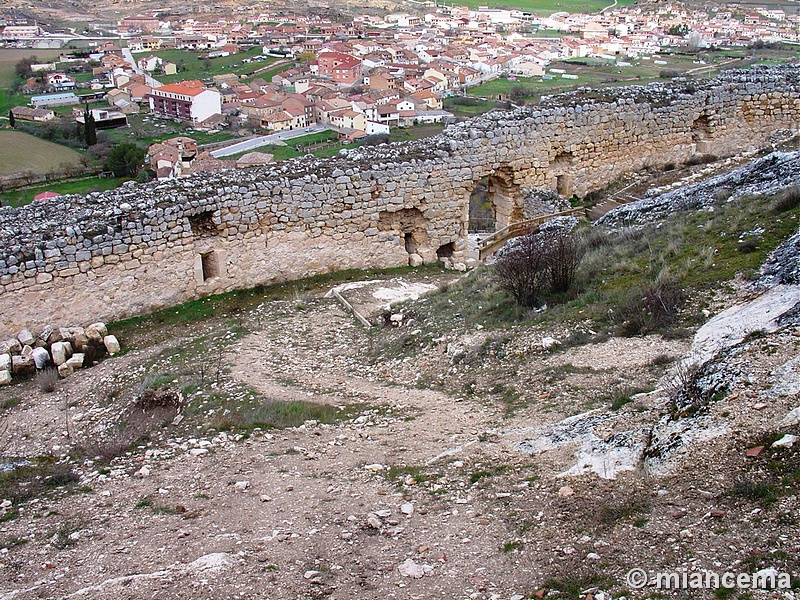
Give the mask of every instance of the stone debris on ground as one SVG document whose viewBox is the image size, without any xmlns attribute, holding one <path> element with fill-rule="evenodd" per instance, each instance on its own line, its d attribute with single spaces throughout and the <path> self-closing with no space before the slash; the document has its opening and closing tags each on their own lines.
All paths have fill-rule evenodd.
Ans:
<svg viewBox="0 0 800 600">
<path fill-rule="evenodd" d="M 49 368 L 55 368 L 61 378 L 65 378 L 78 369 L 92 365 L 83 365 L 87 354 L 91 356 L 93 362 L 107 355 L 113 356 L 121 351 L 120 343 L 114 335 L 110 335 L 105 324 L 98 322 L 85 327 L 57 327 L 47 326 L 37 335 L 26 329 L 20 330 L 15 337 L 0 342 L 0 385 L 11 383 L 14 377 L 26 377 Z"/>
</svg>

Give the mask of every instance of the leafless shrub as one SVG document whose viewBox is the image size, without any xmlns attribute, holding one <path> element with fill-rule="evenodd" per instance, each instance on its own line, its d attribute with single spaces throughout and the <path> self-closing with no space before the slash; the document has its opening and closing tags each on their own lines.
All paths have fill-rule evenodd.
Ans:
<svg viewBox="0 0 800 600">
<path fill-rule="evenodd" d="M 727 201 L 731 197 L 733 192 L 731 188 L 723 187 L 716 190 L 714 195 L 716 203 L 722 203 Z"/>
<path fill-rule="evenodd" d="M 40 391 L 46 393 L 50 393 L 54 392 L 58 384 L 59 378 L 57 369 L 49 367 L 38 372 L 36 378 L 36 384 Z"/>
<path fill-rule="evenodd" d="M 539 306 L 541 302 L 541 296 L 549 280 L 548 255 L 547 247 L 542 237 L 533 234 L 520 237 L 513 241 L 513 246 L 504 248 L 503 252 L 499 253 L 494 266 L 494 274 L 501 288 L 511 295 L 519 305 L 529 307 Z"/>
<path fill-rule="evenodd" d="M 800 186 L 795 185 L 785 189 L 778 194 L 773 205 L 773 210 L 776 212 L 785 212 L 797 208 L 800 204 Z"/>
<path fill-rule="evenodd" d="M 548 255 L 547 259 L 550 276 L 550 288 L 552 292 L 561 293 L 569 290 L 574 282 L 577 269 L 585 253 L 583 244 L 576 235 L 561 229 L 548 237 Z"/>
<path fill-rule="evenodd" d="M 672 415 L 675 418 L 685 417 L 693 415 L 707 403 L 709 392 L 703 386 L 700 380 L 704 373 L 703 366 L 696 363 L 681 361 L 676 364 L 674 374 L 667 387 L 671 399 Z"/>
<path fill-rule="evenodd" d="M 650 365 L 654 367 L 665 366 L 673 362 L 676 359 L 670 355 L 665 353 L 661 353 L 653 357 L 650 362 Z"/>
<path fill-rule="evenodd" d="M 660 279 L 644 285 L 631 295 L 616 313 L 620 334 L 626 336 L 634 336 L 652 331 L 675 324 L 684 301 L 684 295 L 678 283 L 672 279 Z"/>
<path fill-rule="evenodd" d="M 135 407 L 146 412 L 159 408 L 165 408 L 177 410 L 181 408 L 183 403 L 182 395 L 178 391 L 164 388 L 158 389 L 148 388 L 138 395 L 134 403 Z"/>
<path fill-rule="evenodd" d="M 542 296 L 545 291 L 560 293 L 567 291 L 573 284 L 577 269 L 584 255 L 584 245 L 576 235 L 561 229 L 551 232 L 530 234 L 516 239 L 498 255 L 494 269 L 495 276 L 500 286 L 512 296 L 519 305 L 531 307 L 540 305 Z"/>
</svg>

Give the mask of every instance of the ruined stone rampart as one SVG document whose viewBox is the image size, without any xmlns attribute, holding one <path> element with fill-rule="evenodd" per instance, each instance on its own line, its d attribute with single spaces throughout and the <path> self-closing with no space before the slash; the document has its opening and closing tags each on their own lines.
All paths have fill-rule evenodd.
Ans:
<svg viewBox="0 0 800 600">
<path fill-rule="evenodd" d="M 300 158 L 274 165 L 143 185 L 127 184 L 117 190 L 80 197 L 65 197 L 16 209 L 0 208 L 0 333 L 67 320 L 75 322 L 118 319 L 214 293 L 347 268 L 386 267 L 408 264 L 409 254 L 418 254 L 427 262 L 449 255 L 455 263 L 465 259 L 469 196 L 478 183 L 487 177 L 498 228 L 526 215 L 523 191 L 527 188 L 555 189 L 563 196 L 584 195 L 634 170 L 684 161 L 697 154 L 727 155 L 764 144 L 779 131 L 797 131 L 800 118 L 800 83 L 795 66 L 726 72 L 718 79 L 603 90 L 583 90 L 546 99 L 539 105 L 509 112 L 496 112 L 449 128 L 442 135 L 421 141 L 352 150 L 345 156 L 327 160 Z"/>
</svg>

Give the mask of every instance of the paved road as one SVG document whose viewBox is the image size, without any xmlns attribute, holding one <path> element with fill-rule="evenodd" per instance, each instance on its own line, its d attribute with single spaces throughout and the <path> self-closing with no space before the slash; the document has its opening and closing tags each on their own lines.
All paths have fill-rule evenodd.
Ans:
<svg viewBox="0 0 800 600">
<path fill-rule="evenodd" d="M 285 145 L 285 141 L 303 136 L 328 130 L 328 126 L 319 124 L 304 129 L 278 132 L 270 135 L 262 136 L 233 144 L 210 152 L 215 158 L 219 158 L 253 150 L 266 145 Z"/>
<path fill-rule="evenodd" d="M 142 75 L 144 75 L 146 84 L 147 85 L 154 88 L 162 85 L 160 82 L 144 71 L 140 70 L 130 50 L 128 47 L 122 49 L 124 59 L 131 65 L 135 73 Z"/>
</svg>

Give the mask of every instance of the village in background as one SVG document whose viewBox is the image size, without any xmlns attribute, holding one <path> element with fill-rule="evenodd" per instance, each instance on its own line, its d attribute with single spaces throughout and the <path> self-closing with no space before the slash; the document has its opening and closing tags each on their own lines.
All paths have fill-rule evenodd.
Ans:
<svg viewBox="0 0 800 600">
<path fill-rule="evenodd" d="M 489 111 L 538 102 L 541 96 L 585 86 L 594 87 L 711 76 L 725 68 L 796 60 L 799 17 L 776 6 L 717 5 L 700 9 L 677 3 L 616 2 L 602 8 L 587 0 L 585 12 L 521 9 L 410 4 L 413 11 L 335 19 L 305 14 L 266 13 L 241 8 L 229 17 L 199 13 L 177 17 L 157 11 L 126 16 L 110 27 L 59 27 L 11 10 L 4 16 L 0 38 L 0 119 L 4 158 L 0 174 L 0 203 L 15 206 L 65 193 L 86 193 L 115 187 L 128 180 L 169 179 L 204 172 L 261 165 L 308 153 L 329 157 L 361 145 L 415 139 L 437 134 L 447 125 Z"/>
</svg>

